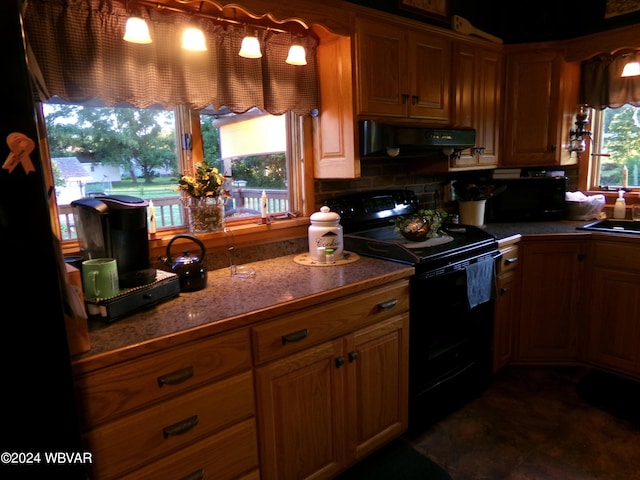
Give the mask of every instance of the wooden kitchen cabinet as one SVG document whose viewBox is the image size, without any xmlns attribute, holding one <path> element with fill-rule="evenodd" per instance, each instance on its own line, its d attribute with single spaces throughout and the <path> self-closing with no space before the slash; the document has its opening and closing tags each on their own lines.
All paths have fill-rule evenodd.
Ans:
<svg viewBox="0 0 640 480">
<path fill-rule="evenodd" d="M 383 20 L 359 16 L 356 21 L 356 71 L 358 98 L 358 115 L 366 117 L 396 117 L 426 120 L 434 124 L 449 124 L 451 117 L 450 86 L 452 40 L 446 36 L 410 27 L 406 24 L 388 19 Z"/>
<path fill-rule="evenodd" d="M 245 328 L 191 342 L 78 376 L 75 381 L 77 394 L 82 414 L 82 434 L 87 450 L 93 452 L 90 479 L 139 478 L 182 478 L 203 473 L 198 478 L 232 479 L 244 475 L 258 475 L 258 453 L 255 414 L 254 388 L 249 331 Z"/>
<path fill-rule="evenodd" d="M 517 241 L 500 246 L 501 258 L 497 268 L 497 280 L 496 284 L 497 292 L 494 315 L 493 346 L 493 372 L 496 372 L 512 361 L 513 356 L 514 328 L 518 320 L 519 296 L 519 259 L 520 251 Z"/>
<path fill-rule="evenodd" d="M 590 303 L 587 313 L 589 324 L 587 346 L 587 361 L 594 366 L 614 371 L 626 375 L 640 378 L 640 243 L 628 241 L 593 239 L 591 246 L 589 281 L 587 290 Z"/>
<path fill-rule="evenodd" d="M 454 43 L 453 59 L 454 101 L 454 127 L 474 128 L 476 132 L 476 147 L 462 151 L 460 157 L 451 157 L 451 170 L 496 167 L 498 163 L 500 132 L 502 76 L 502 45 L 488 46 L 460 41 Z"/>
<path fill-rule="evenodd" d="M 282 317 L 253 328 L 254 355 L 259 365 L 256 370 L 261 466 L 262 479 L 278 479 L 331 478 L 351 464 L 403 433 L 408 425 L 408 328 L 409 281 L 399 281 L 317 307 Z"/>
<path fill-rule="evenodd" d="M 584 271 L 584 241 L 570 236 L 550 235 L 530 238 L 525 237 L 520 241 L 519 250 L 521 275 L 519 319 L 515 354 L 514 360 L 522 363 L 533 362 L 539 363 L 552 362 L 572 363 L 578 360 L 578 323 L 581 312 L 581 281 Z"/>
<path fill-rule="evenodd" d="M 565 62 L 561 48 L 537 45 L 535 46 L 515 46 L 505 47 L 506 58 L 505 63 L 506 73 L 504 107 L 504 139 L 500 165 L 506 167 L 526 167 L 576 164 L 577 158 L 571 155 L 568 149 L 569 141 L 569 130 L 574 126 L 575 116 L 578 100 L 579 74 L 579 62 Z"/>
</svg>

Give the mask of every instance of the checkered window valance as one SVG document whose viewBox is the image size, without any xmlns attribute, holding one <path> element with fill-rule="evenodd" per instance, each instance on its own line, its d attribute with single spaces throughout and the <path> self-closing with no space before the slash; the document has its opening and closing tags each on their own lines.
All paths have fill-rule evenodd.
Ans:
<svg viewBox="0 0 640 480">
<path fill-rule="evenodd" d="M 220 24 L 208 19 L 181 13 L 168 13 L 152 8 L 137 8 L 136 14 L 145 18 L 150 27 L 153 43 L 144 45 L 123 41 L 126 20 L 130 15 L 122 4 L 114 0 L 30 0 L 23 14 L 30 66 L 40 98 L 44 101 L 56 96 L 70 102 L 83 102 L 99 98 L 107 107 L 126 103 L 140 109 L 159 104 L 166 108 L 184 104 L 196 109 L 213 106 L 216 110 L 223 106 L 236 113 L 242 113 L 255 106 L 275 115 L 290 111 L 303 116 L 318 108 L 318 88 L 315 53 L 317 41 L 312 35 L 299 38 L 307 53 L 307 65 L 300 66 L 284 63 L 292 40 L 290 34 L 268 30 L 257 30 L 264 56 L 259 59 L 246 59 L 238 55 L 244 33 L 243 27 L 231 24 Z M 182 50 L 179 39 L 182 29 L 189 24 L 195 24 L 204 32 L 208 49 L 202 53 Z"/>
</svg>

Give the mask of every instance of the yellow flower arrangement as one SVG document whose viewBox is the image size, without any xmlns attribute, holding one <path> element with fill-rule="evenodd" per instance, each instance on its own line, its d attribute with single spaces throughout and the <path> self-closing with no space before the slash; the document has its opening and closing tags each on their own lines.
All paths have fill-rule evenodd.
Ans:
<svg viewBox="0 0 640 480">
<path fill-rule="evenodd" d="M 193 198 L 209 198 L 228 197 L 230 193 L 224 187 L 226 178 L 217 168 L 210 166 L 205 160 L 203 162 L 196 164 L 196 169 L 195 176 L 182 175 L 178 183 L 178 187 L 177 191 L 183 191 Z"/>
</svg>

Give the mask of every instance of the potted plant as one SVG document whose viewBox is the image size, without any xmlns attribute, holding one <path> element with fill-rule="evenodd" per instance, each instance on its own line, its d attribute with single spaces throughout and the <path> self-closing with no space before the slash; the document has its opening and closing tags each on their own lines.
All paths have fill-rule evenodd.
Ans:
<svg viewBox="0 0 640 480">
<path fill-rule="evenodd" d="M 195 175 L 182 175 L 179 181 L 177 190 L 185 193 L 184 199 L 187 210 L 187 225 L 190 233 L 204 233 L 222 229 L 224 225 L 224 208 L 230 196 L 229 190 L 225 188 L 226 178 L 216 167 L 211 166 L 204 161 L 195 165 Z"/>
<path fill-rule="evenodd" d="M 484 224 L 486 200 L 500 193 L 506 189 L 506 186 L 495 187 L 494 185 L 486 184 L 481 184 L 457 181 L 452 184 L 454 190 L 455 198 L 458 202 L 460 221 L 463 224 L 480 226 Z"/>
</svg>

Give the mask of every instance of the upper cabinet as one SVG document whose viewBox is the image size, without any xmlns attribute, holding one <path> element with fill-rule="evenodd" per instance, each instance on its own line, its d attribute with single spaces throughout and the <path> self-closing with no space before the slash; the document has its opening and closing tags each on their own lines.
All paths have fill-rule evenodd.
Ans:
<svg viewBox="0 0 640 480">
<path fill-rule="evenodd" d="M 454 127 L 471 128 L 476 129 L 476 146 L 461 153 L 460 157 L 451 158 L 451 169 L 488 168 L 497 166 L 499 154 L 502 76 L 502 45 L 488 46 L 460 41 L 456 41 L 453 49 Z"/>
<path fill-rule="evenodd" d="M 387 19 L 383 20 L 365 17 L 359 17 L 356 21 L 356 83 L 358 95 L 357 108 L 360 116 L 369 118 L 379 116 L 418 119 L 434 124 L 450 124 L 451 109 L 450 98 L 451 58 L 452 41 L 448 37 L 425 30 L 409 28 L 406 24 Z"/>
<path fill-rule="evenodd" d="M 508 47 L 506 54 L 506 77 L 505 90 L 504 141 L 500 165 L 510 167 L 550 166 L 576 163 L 576 157 L 571 158 L 568 148 L 570 130 L 578 101 L 579 71 L 579 62 L 566 62 L 562 50 L 558 48 L 534 46 Z"/>
</svg>

